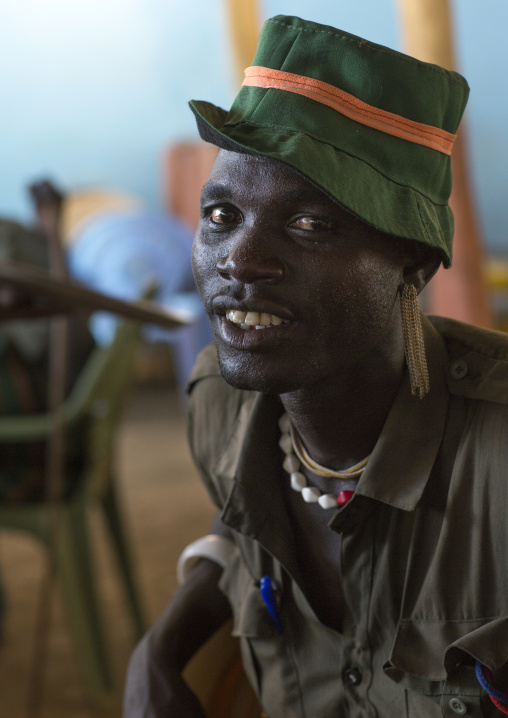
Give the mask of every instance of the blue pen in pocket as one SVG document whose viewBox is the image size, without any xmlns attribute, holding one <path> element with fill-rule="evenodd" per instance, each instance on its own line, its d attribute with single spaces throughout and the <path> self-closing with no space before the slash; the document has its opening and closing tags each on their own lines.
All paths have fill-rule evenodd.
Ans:
<svg viewBox="0 0 508 718">
<path fill-rule="evenodd" d="M 275 628 L 277 634 L 282 635 L 283 631 L 282 625 L 277 608 L 272 580 L 270 576 L 263 576 L 260 581 L 260 589 L 261 595 L 266 606 Z"/>
</svg>

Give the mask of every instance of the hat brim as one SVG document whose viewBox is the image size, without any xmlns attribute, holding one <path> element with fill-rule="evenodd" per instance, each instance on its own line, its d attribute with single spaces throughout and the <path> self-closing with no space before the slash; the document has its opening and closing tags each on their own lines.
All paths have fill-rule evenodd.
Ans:
<svg viewBox="0 0 508 718">
<path fill-rule="evenodd" d="M 397 183 L 363 160 L 305 133 L 272 126 L 265 126 L 245 121 L 236 123 L 228 121 L 228 113 L 223 109 L 207 102 L 191 101 L 190 106 L 195 115 L 200 136 L 205 141 L 229 151 L 263 156 L 282 162 L 303 176 L 342 206 L 351 211 L 362 220 L 385 234 L 419 242 L 439 250 L 445 268 L 451 265 L 450 247 L 454 229 L 453 215 L 448 205 L 438 204 L 409 186 Z"/>
</svg>

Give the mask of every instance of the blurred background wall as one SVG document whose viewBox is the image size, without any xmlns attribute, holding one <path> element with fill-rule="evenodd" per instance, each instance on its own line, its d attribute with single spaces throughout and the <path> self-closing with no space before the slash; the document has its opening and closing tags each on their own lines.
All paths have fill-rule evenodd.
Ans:
<svg viewBox="0 0 508 718">
<path fill-rule="evenodd" d="M 197 139 L 191 113 L 186 104 L 189 98 L 206 99 L 226 107 L 237 91 L 226 7 L 222 0 L 0 0 L 0 215 L 24 221 L 31 215 L 24 187 L 35 178 L 47 175 L 66 189 L 103 185 L 133 193 L 155 209 L 162 204 L 161 162 L 165 149 L 176 141 Z M 458 69 L 465 75 L 472 89 L 467 117 L 473 179 L 483 233 L 490 253 L 508 254 L 508 137 L 508 95 L 506 88 L 508 57 L 505 46 L 508 11 L 507 0 L 455 0 L 452 6 L 455 22 L 455 37 Z M 395 0 L 263 0 L 262 19 L 278 13 L 294 14 L 338 27 L 396 49 L 403 47 Z"/>
</svg>

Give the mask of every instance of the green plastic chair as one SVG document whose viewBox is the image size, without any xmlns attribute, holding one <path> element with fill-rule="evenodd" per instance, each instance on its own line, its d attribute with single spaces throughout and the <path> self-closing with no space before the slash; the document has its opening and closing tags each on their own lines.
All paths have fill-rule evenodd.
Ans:
<svg viewBox="0 0 508 718">
<path fill-rule="evenodd" d="M 135 354 L 140 335 L 139 323 L 125 322 L 119 326 L 114 342 L 110 346 L 95 348 L 63 406 L 64 436 L 78 427 L 86 426 L 83 439 L 86 443 L 85 465 L 80 476 L 74 477 L 77 488 L 68 499 L 64 499 L 57 514 L 59 536 L 53 564 L 61 589 L 82 668 L 85 685 L 91 695 L 112 691 L 113 684 L 96 587 L 88 528 L 88 510 L 95 505 L 101 508 L 109 528 L 137 637 L 141 637 L 146 628 L 132 569 L 126 536 L 118 503 L 114 474 L 114 441 L 125 398 L 132 381 Z M 44 502 L 0 505 L 0 527 L 28 532 L 50 547 L 54 505 Z M 48 438 L 52 428 L 51 415 L 0 417 L 0 448 L 4 443 L 41 441 Z"/>
</svg>

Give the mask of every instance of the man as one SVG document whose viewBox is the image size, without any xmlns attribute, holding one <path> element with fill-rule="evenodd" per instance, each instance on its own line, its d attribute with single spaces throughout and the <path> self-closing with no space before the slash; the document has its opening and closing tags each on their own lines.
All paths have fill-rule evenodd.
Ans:
<svg viewBox="0 0 508 718">
<path fill-rule="evenodd" d="M 508 342 L 504 336 L 446 320 L 421 318 L 416 298 L 441 263 L 450 266 L 453 225 L 448 203 L 451 185 L 450 153 L 469 90 L 463 78 L 337 30 L 282 15 L 265 23 L 255 60 L 229 114 L 207 103 L 192 103 L 202 137 L 222 148 L 202 194 L 201 221 L 194 241 L 194 274 L 214 330 L 215 344 L 201 355 L 190 383 L 190 440 L 196 463 L 220 514 L 210 536 L 186 554 L 205 557 L 192 568 L 161 620 L 139 646 L 132 660 L 125 704 L 126 716 L 204 716 L 180 677 L 181 669 L 206 638 L 232 614 L 246 672 L 270 718 L 305 716 L 309 718 L 482 715 L 499 715 L 507 688 L 508 615 L 506 439 Z"/>
</svg>

